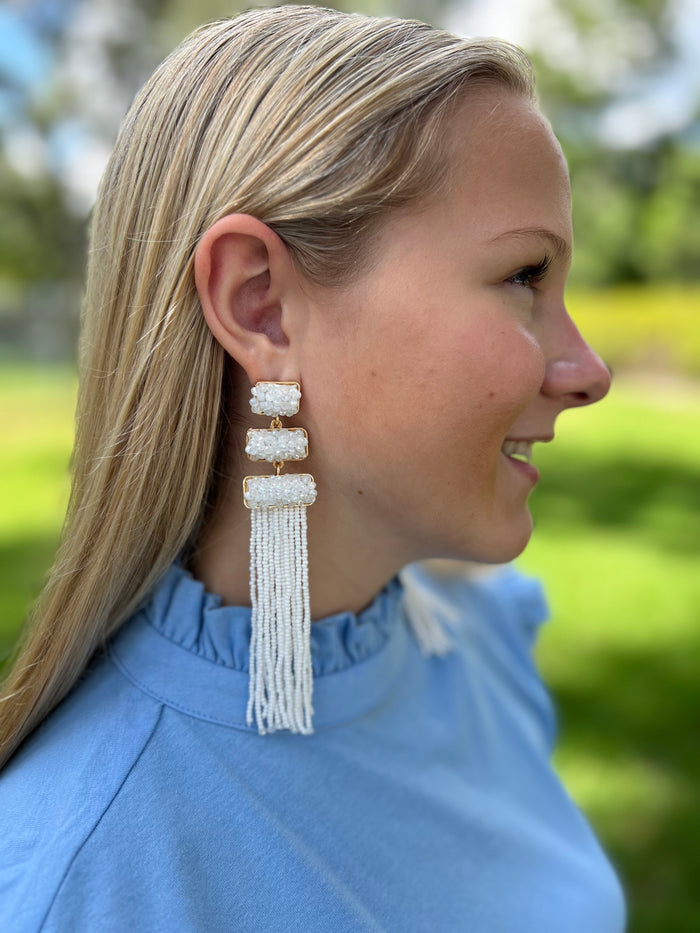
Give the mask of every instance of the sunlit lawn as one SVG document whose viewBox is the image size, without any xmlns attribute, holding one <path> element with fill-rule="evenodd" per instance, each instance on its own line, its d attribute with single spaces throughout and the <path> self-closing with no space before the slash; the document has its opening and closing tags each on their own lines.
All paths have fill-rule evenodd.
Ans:
<svg viewBox="0 0 700 933">
<path fill-rule="evenodd" d="M 689 933 L 699 928 L 700 908 L 697 868 L 700 858 L 700 736 L 698 727 L 700 644 L 700 389 L 687 384 L 621 382 L 603 405 L 563 416 L 556 443 L 537 454 L 543 480 L 533 499 L 537 533 L 520 563 L 546 580 L 554 618 L 544 630 L 538 657 L 559 706 L 562 738 L 556 761 L 570 789 L 589 815 L 619 867 L 631 902 L 632 930 L 638 933 Z M 58 534 L 66 495 L 74 384 L 71 373 L 14 370 L 0 375 L 0 477 L 3 499 L 0 514 L 0 653 L 6 655 L 29 601 L 37 591 Z"/>
<path fill-rule="evenodd" d="M 40 587 L 43 574 L 49 565 L 59 532 L 69 490 L 68 467 L 72 435 L 75 380 L 70 370 L 23 369 L 5 366 L 0 372 L 0 488 L 2 497 L 0 511 L 0 657 L 5 657 L 28 606 Z"/>
<path fill-rule="evenodd" d="M 682 933 L 700 930 L 700 889 L 697 884 L 697 866 L 700 859 L 700 729 L 700 389 L 656 382 L 617 386 L 601 406 L 562 415 L 556 443 L 537 455 L 543 478 L 532 502 L 538 528 L 521 564 L 545 578 L 554 618 L 543 633 L 539 660 L 558 702 L 563 739 L 556 760 L 570 790 L 588 812 L 618 863 L 631 899 L 632 931 Z"/>
</svg>

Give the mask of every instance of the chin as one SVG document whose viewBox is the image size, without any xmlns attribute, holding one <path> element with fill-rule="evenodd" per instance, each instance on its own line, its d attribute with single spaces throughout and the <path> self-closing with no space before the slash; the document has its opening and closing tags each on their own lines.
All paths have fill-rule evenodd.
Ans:
<svg viewBox="0 0 700 933">
<path fill-rule="evenodd" d="M 533 528 L 532 519 L 528 511 L 525 516 L 516 524 L 510 524 L 501 535 L 494 534 L 494 529 L 491 529 L 489 535 L 476 542 L 472 540 L 464 543 L 459 554 L 450 555 L 458 559 L 490 564 L 502 564 L 510 562 L 516 558 L 524 551 L 530 540 Z"/>
</svg>

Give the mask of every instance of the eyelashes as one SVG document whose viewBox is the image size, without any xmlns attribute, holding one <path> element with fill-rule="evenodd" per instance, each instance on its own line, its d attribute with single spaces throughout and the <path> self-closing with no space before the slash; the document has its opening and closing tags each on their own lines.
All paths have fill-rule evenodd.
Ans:
<svg viewBox="0 0 700 933">
<path fill-rule="evenodd" d="M 507 279 L 507 282 L 513 284 L 527 288 L 532 288 L 538 284 L 545 276 L 552 263 L 552 257 L 547 253 L 538 264 L 524 267 Z"/>
</svg>

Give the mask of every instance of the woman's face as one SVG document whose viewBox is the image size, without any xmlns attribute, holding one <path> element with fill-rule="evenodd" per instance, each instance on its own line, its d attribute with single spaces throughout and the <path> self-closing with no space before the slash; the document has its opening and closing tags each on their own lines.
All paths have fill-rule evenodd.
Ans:
<svg viewBox="0 0 700 933">
<path fill-rule="evenodd" d="M 399 563 L 435 556 L 498 562 L 513 558 L 523 549 L 532 531 L 527 499 L 537 480 L 537 471 L 513 454 L 528 456 L 531 443 L 551 441 L 559 412 L 603 398 L 609 387 L 608 371 L 578 333 L 563 303 L 572 242 L 568 172 L 561 150 L 546 122 L 529 103 L 503 90 L 485 89 L 472 93 L 447 127 L 452 170 L 449 184 L 439 196 L 394 216 L 383 228 L 373 248 L 374 263 L 355 284 L 339 289 L 309 287 L 312 310 L 298 364 L 303 390 L 301 421 L 309 430 L 311 454 L 308 464 L 319 485 L 318 510 L 324 495 L 332 497 L 339 520 L 361 523 L 367 542 L 394 549 Z"/>
</svg>

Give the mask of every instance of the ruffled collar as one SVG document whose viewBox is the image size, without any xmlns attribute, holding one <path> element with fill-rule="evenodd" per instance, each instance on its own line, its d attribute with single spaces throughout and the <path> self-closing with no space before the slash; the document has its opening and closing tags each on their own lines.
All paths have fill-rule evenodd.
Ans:
<svg viewBox="0 0 700 933">
<path fill-rule="evenodd" d="M 173 565 L 149 604 L 144 610 L 149 622 L 159 633 L 184 649 L 215 663 L 239 671 L 248 672 L 251 611 L 249 607 L 222 605 L 221 597 L 206 591 L 203 584 L 180 566 Z M 400 606 L 403 588 L 398 578 L 393 578 L 362 613 L 342 612 L 313 622 L 311 636 L 312 660 L 314 676 L 324 676 L 341 671 L 354 664 L 364 661 L 383 648 L 393 629 L 401 622 Z"/>
<path fill-rule="evenodd" d="M 120 632 L 108 650 L 114 662 L 133 683 L 156 699 L 178 709 L 221 724 L 244 728 L 247 697 L 251 611 L 249 607 L 223 605 L 220 597 L 210 593 L 180 565 L 172 566 L 147 604 Z M 350 719 L 371 709 L 391 687 L 407 644 L 402 584 L 397 576 L 389 582 L 366 609 L 359 613 L 342 612 L 312 623 L 312 661 L 314 673 L 314 725 L 317 729 Z"/>
</svg>

